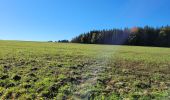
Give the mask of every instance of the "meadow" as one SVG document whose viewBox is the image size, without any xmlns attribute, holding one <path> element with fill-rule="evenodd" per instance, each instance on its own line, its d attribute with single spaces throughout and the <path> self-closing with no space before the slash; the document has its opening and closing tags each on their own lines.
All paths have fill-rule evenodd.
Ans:
<svg viewBox="0 0 170 100">
<path fill-rule="evenodd" d="M 30 100 L 34 99 L 38 100 L 51 99 L 62 100 L 60 99 L 77 100 L 81 99 L 98 100 L 148 100 L 152 99 L 159 100 L 170 100 L 170 48 L 147 47 L 133 46 L 105 45 L 85 44 L 63 43 L 32 42 L 16 41 L 0 41 L 0 99 L 9 99 Z"/>
</svg>

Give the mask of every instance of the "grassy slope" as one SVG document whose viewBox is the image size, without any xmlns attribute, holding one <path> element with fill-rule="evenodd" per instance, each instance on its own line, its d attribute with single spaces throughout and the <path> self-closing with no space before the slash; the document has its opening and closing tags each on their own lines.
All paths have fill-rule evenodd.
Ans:
<svg viewBox="0 0 170 100">
<path fill-rule="evenodd" d="M 16 98 L 23 99 L 28 98 L 37 99 L 44 98 L 51 99 L 55 98 L 78 99 L 88 99 L 86 98 L 102 99 L 106 98 L 109 99 L 113 98 L 121 99 L 125 98 L 134 99 L 134 98 L 147 99 L 153 98 L 168 99 L 170 86 L 170 48 L 166 48 L 127 46 L 96 45 L 70 44 L 49 43 L 37 42 L 30 42 L 8 41 L 0 41 L 0 94 L 1 98 Z"/>
</svg>

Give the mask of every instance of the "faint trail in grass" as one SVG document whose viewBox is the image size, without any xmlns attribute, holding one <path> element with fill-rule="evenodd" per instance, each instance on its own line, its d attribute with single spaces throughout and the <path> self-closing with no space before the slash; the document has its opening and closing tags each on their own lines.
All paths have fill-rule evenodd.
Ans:
<svg viewBox="0 0 170 100">
<path fill-rule="evenodd" d="M 105 50 L 101 52 L 101 54 L 97 56 L 96 57 L 96 61 L 91 65 L 86 65 L 82 71 L 81 75 L 82 77 L 81 82 L 80 84 L 75 86 L 74 89 L 75 87 L 75 91 L 73 93 L 73 98 L 77 100 L 82 100 L 82 99 L 86 100 L 90 98 L 91 96 L 92 91 L 93 93 L 93 86 L 95 86 L 96 85 L 101 73 L 105 73 L 105 69 L 107 69 L 108 65 L 107 67 L 108 62 L 113 54 L 113 52 L 111 53 L 107 52 L 111 50 L 112 49 L 106 48 L 105 48 Z M 117 50 L 115 49 L 114 49 L 115 51 Z"/>
</svg>

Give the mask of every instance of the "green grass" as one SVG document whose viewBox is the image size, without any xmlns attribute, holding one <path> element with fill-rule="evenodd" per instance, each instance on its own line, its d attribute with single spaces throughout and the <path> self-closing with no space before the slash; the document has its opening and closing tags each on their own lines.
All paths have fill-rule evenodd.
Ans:
<svg viewBox="0 0 170 100">
<path fill-rule="evenodd" d="M 129 100 L 134 99 L 145 100 L 156 99 L 160 100 L 165 99 L 170 99 L 170 48 L 147 47 L 129 46 L 98 45 L 90 44 L 92 45 L 84 44 L 74 44 L 35 42 L 7 41 L 0 41 L 0 95 L 1 99 L 29 99 L 39 99 L 37 100 L 46 99 L 94 99 L 96 100 L 101 99 L 105 100 L 111 99 L 116 100 L 125 99 Z"/>
</svg>

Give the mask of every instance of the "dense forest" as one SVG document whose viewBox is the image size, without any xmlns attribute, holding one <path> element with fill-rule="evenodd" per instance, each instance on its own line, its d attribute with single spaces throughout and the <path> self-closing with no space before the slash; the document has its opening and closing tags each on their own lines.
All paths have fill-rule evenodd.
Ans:
<svg viewBox="0 0 170 100">
<path fill-rule="evenodd" d="M 131 28 L 119 29 L 101 30 L 95 30 L 85 33 L 81 34 L 78 36 L 72 39 L 71 42 L 76 43 L 80 43 L 97 44 L 105 44 L 122 45 L 128 45 L 145 46 L 157 46 L 170 47 L 170 26 L 166 26 L 157 28 L 146 26 L 144 27 L 137 27 Z"/>
</svg>

